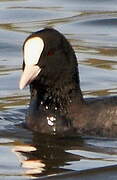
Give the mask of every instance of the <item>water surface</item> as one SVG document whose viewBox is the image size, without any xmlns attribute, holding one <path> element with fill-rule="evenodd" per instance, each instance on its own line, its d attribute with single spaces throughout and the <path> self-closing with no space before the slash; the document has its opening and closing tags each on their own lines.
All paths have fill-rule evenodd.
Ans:
<svg viewBox="0 0 117 180">
<path fill-rule="evenodd" d="M 25 118 L 25 111 L 28 106 L 29 96 L 29 92 L 28 88 L 22 91 L 19 90 L 18 84 L 21 73 L 22 55 L 22 45 L 24 40 L 30 33 L 48 26 L 55 28 L 63 33 L 71 43 L 75 51 L 78 58 L 80 75 L 81 86 L 84 97 L 94 97 L 107 95 L 109 96 L 117 94 L 117 65 L 116 61 L 117 57 L 117 35 L 116 31 L 117 27 L 117 11 L 116 0 L 109 1 L 109 0 L 83 0 L 46 0 L 42 1 L 32 0 L 0 0 L 0 179 L 11 180 L 23 180 L 49 175 L 72 171 L 78 171 L 106 166 L 117 165 L 117 139 L 84 138 L 84 139 L 78 137 L 72 138 L 51 137 L 33 134 L 32 132 L 22 127 L 21 124 Z"/>
</svg>

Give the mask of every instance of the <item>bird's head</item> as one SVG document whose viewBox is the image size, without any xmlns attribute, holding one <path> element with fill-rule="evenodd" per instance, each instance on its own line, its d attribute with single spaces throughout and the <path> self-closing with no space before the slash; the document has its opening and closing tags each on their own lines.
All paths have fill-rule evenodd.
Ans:
<svg viewBox="0 0 117 180">
<path fill-rule="evenodd" d="M 62 83 L 65 79 L 68 81 L 73 80 L 77 81 L 77 84 L 79 82 L 77 68 L 77 62 L 75 54 L 71 46 L 64 36 L 60 33 L 57 31 L 53 29 L 45 29 L 34 33 L 27 38 L 24 43 L 23 48 L 23 54 L 24 58 L 23 63 L 23 73 L 20 82 L 20 89 L 22 89 L 28 85 L 32 84 L 36 81 L 41 79 L 41 82 L 53 86 L 54 83 L 58 81 Z"/>
</svg>

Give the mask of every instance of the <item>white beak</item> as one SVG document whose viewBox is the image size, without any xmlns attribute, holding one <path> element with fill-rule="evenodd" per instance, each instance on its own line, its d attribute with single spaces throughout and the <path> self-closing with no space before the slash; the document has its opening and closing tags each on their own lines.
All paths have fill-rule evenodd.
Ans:
<svg viewBox="0 0 117 180">
<path fill-rule="evenodd" d="M 33 65 L 29 64 L 31 65 L 26 65 L 23 73 L 20 80 L 19 87 L 21 89 L 22 89 L 31 83 L 37 76 L 40 72 L 41 71 L 40 67 L 36 65 Z"/>
</svg>

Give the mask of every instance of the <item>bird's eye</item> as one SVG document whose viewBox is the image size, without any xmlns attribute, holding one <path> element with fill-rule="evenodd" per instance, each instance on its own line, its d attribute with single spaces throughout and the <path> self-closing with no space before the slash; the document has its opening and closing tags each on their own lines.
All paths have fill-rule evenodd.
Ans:
<svg viewBox="0 0 117 180">
<path fill-rule="evenodd" d="M 49 52 L 48 50 L 47 56 L 51 56 L 54 55 L 55 51 L 54 50 L 50 50 Z"/>
</svg>

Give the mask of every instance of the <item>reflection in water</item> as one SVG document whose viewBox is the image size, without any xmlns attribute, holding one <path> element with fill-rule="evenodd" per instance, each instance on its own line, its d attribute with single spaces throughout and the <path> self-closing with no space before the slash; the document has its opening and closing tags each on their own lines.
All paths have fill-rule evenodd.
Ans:
<svg viewBox="0 0 117 180">
<path fill-rule="evenodd" d="M 111 70 L 115 70 L 117 68 L 116 65 L 115 67 L 116 63 L 115 61 L 107 61 L 105 64 L 105 60 L 97 59 L 89 59 L 85 61 L 84 60 L 84 64 L 95 67 L 105 69 Z"/>
<path fill-rule="evenodd" d="M 16 146 L 12 149 L 12 153 L 13 151 L 17 156 L 20 162 L 22 167 L 23 167 L 25 172 L 24 171 L 25 175 L 33 175 L 42 173 L 44 170 L 45 164 L 40 161 L 42 160 L 31 159 L 28 157 L 26 157 L 26 153 L 30 153 L 36 151 L 36 148 L 32 146 L 28 145 L 19 145 L 21 146 Z"/>
<path fill-rule="evenodd" d="M 35 134 L 33 137 L 32 143 L 31 144 L 33 145 L 29 145 L 23 144 L 14 146 L 12 150 L 17 156 L 21 164 L 22 168 L 24 168 L 24 173 L 25 175 L 34 176 L 34 177 L 39 176 L 39 174 L 43 175 L 47 175 L 57 173 L 63 172 L 67 171 L 67 169 L 63 167 L 73 161 L 78 161 L 80 160 L 80 156 L 78 155 L 74 155 L 69 152 L 66 152 L 66 149 L 72 148 L 72 144 L 74 146 L 76 143 L 77 148 L 81 146 L 80 145 L 84 142 L 79 138 L 78 137 L 76 142 L 76 138 L 74 138 L 68 139 L 54 136 L 50 136 Z M 59 168 L 62 167 L 64 168 Z"/>
<path fill-rule="evenodd" d="M 79 137 L 70 137 L 72 138 L 65 137 L 49 136 L 38 134 L 34 134 L 32 139 L 31 146 L 30 144 L 26 144 L 14 145 L 11 152 L 15 153 L 21 165 L 21 166 L 24 170 L 24 175 L 27 176 L 32 177 L 32 178 L 44 175 L 50 175 L 65 172 L 76 170 L 80 171 L 81 170 L 85 170 L 93 168 L 110 166 L 112 165 L 116 165 L 117 163 L 117 156 L 114 152 L 110 152 L 111 149 L 107 149 L 107 146 L 106 149 L 106 154 L 104 149 L 100 149 L 92 146 L 91 145 L 87 146 L 86 143 L 87 141 L 89 145 L 92 141 L 88 140 L 84 139 L 84 140 Z M 101 142 L 105 143 L 105 141 L 100 139 L 102 141 Z M 96 138 L 95 141 L 93 142 L 96 142 Z"/>
<path fill-rule="evenodd" d="M 94 97 L 105 96 L 109 96 L 110 95 L 115 96 L 117 93 L 117 88 L 113 89 L 115 88 L 111 89 L 107 89 L 94 91 L 85 91 L 85 95 L 88 96 L 92 96 L 93 95 Z"/>
<path fill-rule="evenodd" d="M 15 107 L 23 106 L 23 105 L 28 103 L 29 99 L 29 96 L 26 95 L 26 97 L 19 95 L 21 96 L 16 95 L 18 96 L 14 96 L 2 97 L 0 99 L 1 102 L 0 107 L 1 112 L 2 110 L 6 110 L 10 108 Z"/>
</svg>

